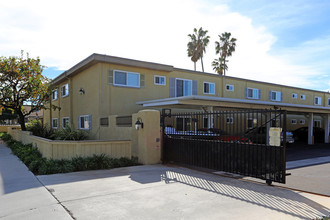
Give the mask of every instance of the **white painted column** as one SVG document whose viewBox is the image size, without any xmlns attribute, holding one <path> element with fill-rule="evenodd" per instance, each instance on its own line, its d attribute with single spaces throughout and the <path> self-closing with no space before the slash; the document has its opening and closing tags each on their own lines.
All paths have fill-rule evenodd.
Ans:
<svg viewBox="0 0 330 220">
<path fill-rule="evenodd" d="M 213 115 L 208 115 L 208 129 L 213 128 Z M 213 106 L 209 106 L 208 108 L 207 106 L 207 112 L 209 113 L 213 113 Z"/>
<path fill-rule="evenodd" d="M 309 145 L 314 144 L 313 141 L 314 143 L 313 138 L 313 113 L 309 113 L 308 129 L 308 143 Z"/>
<path fill-rule="evenodd" d="M 329 114 L 325 114 L 324 121 L 324 126 L 325 134 L 324 143 L 329 143 L 329 116 L 330 116 Z"/>
</svg>

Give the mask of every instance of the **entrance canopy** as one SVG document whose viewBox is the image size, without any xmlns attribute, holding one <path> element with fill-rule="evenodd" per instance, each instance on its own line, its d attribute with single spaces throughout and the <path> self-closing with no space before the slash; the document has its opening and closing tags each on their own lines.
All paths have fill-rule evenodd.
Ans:
<svg viewBox="0 0 330 220">
<path fill-rule="evenodd" d="M 193 96 L 187 96 L 168 98 L 155 100 L 143 101 L 135 103 L 144 107 L 170 108 L 193 109 L 200 109 L 203 107 L 227 108 L 262 109 L 266 109 L 281 108 L 282 110 L 286 110 L 290 112 L 313 113 L 321 113 L 330 114 L 330 107 L 319 106 L 309 105 L 303 105 L 288 103 L 277 102 L 265 101 L 261 101 L 245 99 L 238 99 L 218 97 L 204 96 L 195 95 Z"/>
</svg>

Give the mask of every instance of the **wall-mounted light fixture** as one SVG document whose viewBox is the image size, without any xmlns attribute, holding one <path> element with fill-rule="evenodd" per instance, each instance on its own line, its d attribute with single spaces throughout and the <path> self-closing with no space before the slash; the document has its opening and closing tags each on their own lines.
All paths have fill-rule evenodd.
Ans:
<svg viewBox="0 0 330 220">
<path fill-rule="evenodd" d="M 135 125 L 136 130 L 140 130 L 138 129 L 143 128 L 143 123 L 141 118 L 139 117 L 138 117 L 136 122 Z"/>
<path fill-rule="evenodd" d="M 80 95 L 81 95 L 85 94 L 85 90 L 82 88 L 81 87 L 79 91 Z"/>
</svg>

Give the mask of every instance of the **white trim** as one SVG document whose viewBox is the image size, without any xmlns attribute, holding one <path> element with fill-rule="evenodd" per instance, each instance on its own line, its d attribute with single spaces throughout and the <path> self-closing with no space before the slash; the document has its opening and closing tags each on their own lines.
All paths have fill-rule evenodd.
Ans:
<svg viewBox="0 0 330 220">
<path fill-rule="evenodd" d="M 125 71 L 121 70 L 113 70 L 113 84 L 114 86 L 123 87 L 138 88 L 140 88 L 140 73 L 134 72 Z M 127 74 L 131 74 L 138 75 L 138 86 L 126 85 L 121 84 L 117 84 L 115 78 L 116 71 L 121 72 L 125 72 L 126 74 L 126 78 L 127 76 Z"/>
<path fill-rule="evenodd" d="M 166 76 L 156 75 L 154 75 L 154 83 L 155 85 L 159 85 L 166 86 Z M 164 78 L 164 84 L 158 83 L 156 83 L 156 77 L 163 78 Z"/>
<path fill-rule="evenodd" d="M 52 118 L 52 124 L 51 125 L 53 129 L 58 129 L 58 124 L 59 126 L 58 122 L 58 118 Z M 53 125 L 53 121 L 56 120 L 57 122 L 57 126 L 55 128 Z"/>
<path fill-rule="evenodd" d="M 233 91 L 234 91 L 234 85 L 230 84 L 226 84 L 226 89 L 225 87 L 226 91 Z M 229 89 L 227 89 L 227 87 L 228 85 L 229 87 Z M 230 88 L 231 86 L 232 88 L 232 90 Z"/>
<path fill-rule="evenodd" d="M 212 83 L 212 82 L 203 81 L 203 94 L 209 94 L 209 95 L 214 95 L 215 94 L 215 83 Z M 204 84 L 207 83 L 209 84 L 209 88 L 210 88 L 210 84 L 213 84 L 214 87 L 214 92 L 212 93 L 209 92 L 209 93 L 205 93 L 205 91 L 204 91 Z M 210 90 L 210 89 L 209 90 Z"/>
<path fill-rule="evenodd" d="M 69 120 L 69 124 L 70 124 L 70 118 L 68 117 L 62 117 L 61 123 L 61 127 L 64 129 L 65 129 L 63 120 L 66 119 L 68 119 Z"/>
</svg>

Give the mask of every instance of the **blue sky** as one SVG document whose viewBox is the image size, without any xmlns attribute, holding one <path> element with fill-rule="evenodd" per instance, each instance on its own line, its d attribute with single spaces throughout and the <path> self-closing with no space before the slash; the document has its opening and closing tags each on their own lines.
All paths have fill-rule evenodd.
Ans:
<svg viewBox="0 0 330 220">
<path fill-rule="evenodd" d="M 95 0 L 92 5 L 90 1 L 71 1 L 59 0 L 55 2 L 35 0 L 0 1 L 0 51 L 2 56 L 19 55 L 21 48 L 28 52 L 33 56 L 39 56 L 44 64 L 48 67 L 43 73 L 50 78 L 54 78 L 65 70 L 71 67 L 93 53 L 98 53 L 140 60 L 169 64 L 179 68 L 193 69 L 193 64 L 187 56 L 186 47 L 188 40 L 187 34 L 192 33 L 194 27 L 202 27 L 208 31 L 211 38 L 204 59 L 205 72 L 213 73 L 211 63 L 216 58 L 214 46 L 214 41 L 218 40 L 218 35 L 224 32 L 231 32 L 233 37 L 237 38 L 237 45 L 236 52 L 229 59 L 228 66 L 230 67 L 227 75 L 318 90 L 330 90 L 330 1 L 312 0 L 281 0 L 277 1 L 263 0 L 215 0 L 203 1 L 199 0 L 163 1 L 142 0 L 138 1 L 128 0 Z M 197 70 L 201 70 L 201 65 L 197 62 Z"/>
</svg>

